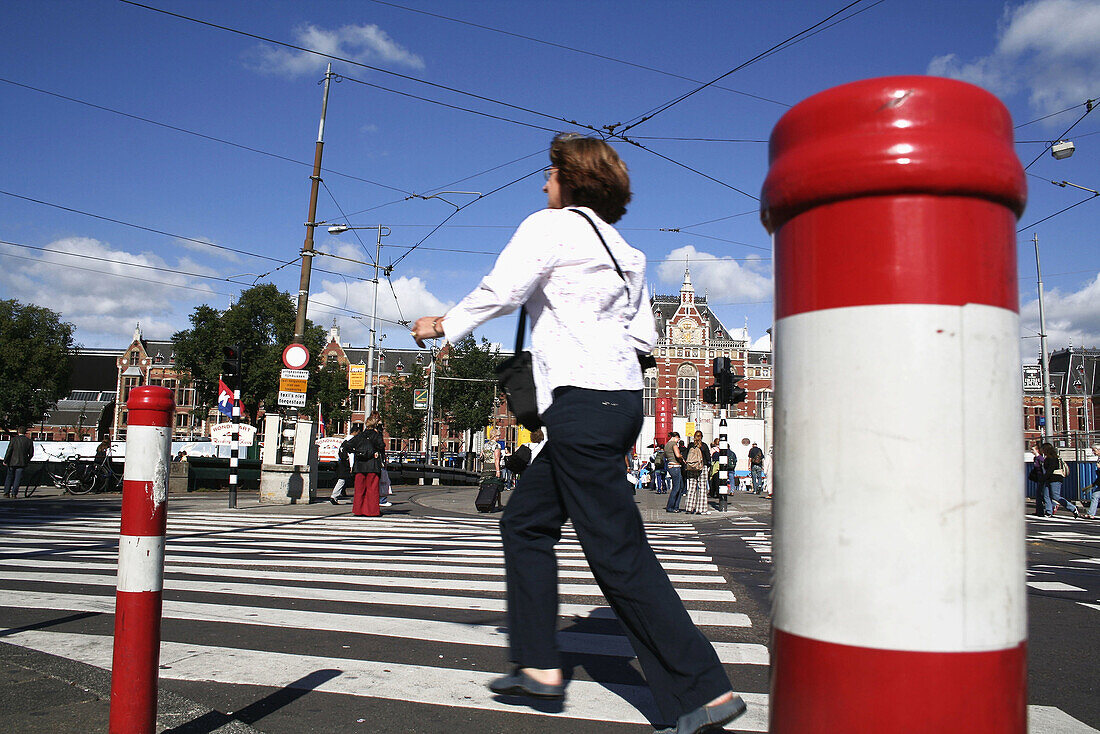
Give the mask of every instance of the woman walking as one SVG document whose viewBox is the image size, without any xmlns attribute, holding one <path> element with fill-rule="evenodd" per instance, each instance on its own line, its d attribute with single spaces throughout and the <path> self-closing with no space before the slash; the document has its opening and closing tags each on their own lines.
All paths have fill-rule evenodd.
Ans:
<svg viewBox="0 0 1100 734">
<path fill-rule="evenodd" d="M 690 734 L 717 729 L 746 710 L 743 700 L 735 695 L 713 648 L 694 625 L 647 541 L 644 528 L 623 470 L 623 459 L 642 429 L 642 377 L 637 355 L 652 350 L 657 337 L 645 290 L 645 258 L 610 226 L 624 215 L 630 194 L 627 170 L 613 149 L 601 140 L 561 134 L 552 141 L 546 178 L 547 208 L 525 219 L 479 286 L 444 316 L 419 318 L 412 333 L 417 342 L 444 336 L 453 343 L 486 321 L 524 306 L 531 320 L 530 346 L 539 413 L 547 433 L 546 445 L 521 478 L 501 520 L 506 570 L 510 651 L 515 670 L 489 684 L 493 692 L 556 699 L 564 696 L 564 684 L 557 645 L 557 564 L 554 549 L 564 523 L 571 520 L 597 582 L 628 634 L 669 732 Z"/>
<path fill-rule="evenodd" d="M 703 435 L 701 431 L 695 431 L 692 443 L 687 450 L 683 471 L 687 487 L 685 505 L 685 512 L 692 514 L 710 514 L 708 499 L 708 492 L 710 463 L 710 452 L 703 440 Z"/>
<path fill-rule="evenodd" d="M 355 454 L 351 470 L 354 475 L 354 484 L 353 515 L 376 517 L 381 515 L 379 493 L 380 477 L 384 462 L 384 441 L 380 429 L 382 416 L 374 410 L 363 424 L 363 430 L 346 442 L 348 452 Z"/>
<path fill-rule="evenodd" d="M 1080 514 L 1076 506 L 1068 502 L 1062 495 L 1063 484 L 1066 476 L 1066 468 L 1052 444 L 1044 443 L 1041 448 L 1044 458 L 1043 464 L 1044 470 L 1044 494 L 1046 517 L 1053 517 L 1060 505 L 1072 511 L 1074 518 L 1079 518 Z"/>
</svg>

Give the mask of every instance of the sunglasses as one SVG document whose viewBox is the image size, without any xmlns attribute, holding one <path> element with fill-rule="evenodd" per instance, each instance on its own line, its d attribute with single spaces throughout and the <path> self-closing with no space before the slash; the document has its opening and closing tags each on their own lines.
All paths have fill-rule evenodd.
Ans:
<svg viewBox="0 0 1100 734">
<path fill-rule="evenodd" d="M 545 181 L 549 181 L 551 177 L 553 171 L 557 171 L 556 167 L 548 167 L 542 171 Z"/>
</svg>

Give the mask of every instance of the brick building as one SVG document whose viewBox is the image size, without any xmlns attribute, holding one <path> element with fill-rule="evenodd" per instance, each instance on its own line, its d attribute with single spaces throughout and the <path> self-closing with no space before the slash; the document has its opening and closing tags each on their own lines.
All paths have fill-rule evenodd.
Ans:
<svg viewBox="0 0 1100 734">
<path fill-rule="evenodd" d="M 1099 406 L 1096 382 L 1100 379 L 1100 349 L 1067 347 L 1049 354 L 1049 371 L 1052 414 L 1051 429 L 1056 445 L 1065 448 L 1084 448 L 1100 439 L 1097 412 Z M 1038 363 L 1023 368 L 1023 405 L 1025 446 L 1029 446 L 1044 434 L 1041 420 L 1044 410 L 1041 371 Z"/>
</svg>

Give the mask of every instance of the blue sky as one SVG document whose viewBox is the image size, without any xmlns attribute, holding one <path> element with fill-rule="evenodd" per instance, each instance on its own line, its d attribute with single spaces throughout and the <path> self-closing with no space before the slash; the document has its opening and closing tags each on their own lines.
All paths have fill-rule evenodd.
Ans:
<svg viewBox="0 0 1100 734">
<path fill-rule="evenodd" d="M 113 0 L 8 0 L 0 6 L 0 24 L 10 30 L 0 51 L 0 98 L 6 129 L 0 141 L 0 241 L 0 267 L 0 296 L 51 307 L 77 325 L 77 340 L 87 347 L 121 347 L 139 321 L 147 338 L 169 338 L 201 302 L 225 308 L 238 291 L 259 279 L 296 293 L 299 274 L 296 258 L 303 240 L 326 59 Z M 563 120 L 599 126 L 628 121 L 738 66 L 842 8 L 846 2 L 422 2 L 229 2 L 148 0 L 154 7 L 331 54 L 439 86 L 337 61 L 328 110 L 318 220 L 388 227 L 380 261 L 397 264 L 378 295 L 384 346 L 411 346 L 406 329 L 390 322 L 441 312 L 474 287 L 521 218 L 545 205 L 541 175 L 551 130 L 579 130 Z M 1085 113 L 1085 99 L 1100 97 L 1100 1 L 863 0 L 836 17 L 846 19 L 748 66 L 631 130 L 629 135 L 654 152 L 619 144 L 634 182 L 634 200 L 619 228 L 650 260 L 649 281 L 658 293 L 676 293 L 687 261 L 695 284 L 730 329 L 747 325 L 755 341 L 772 325 L 770 240 L 758 220 L 756 199 L 767 168 L 767 135 L 788 106 L 832 86 L 867 77 L 935 72 L 979 83 L 1000 96 L 1018 124 L 1053 115 L 1016 131 L 1025 165 Z M 1040 240 L 1050 346 L 1100 346 L 1099 197 L 1018 234 L 1023 338 L 1038 331 L 1032 235 Z M 1053 186 L 1052 179 L 1100 190 L 1100 112 L 1091 113 L 1074 127 L 1075 156 L 1058 162 L 1045 153 L 1030 168 L 1027 225 L 1092 196 L 1084 190 Z M 317 256 L 311 291 L 310 318 L 328 327 L 336 317 L 344 341 L 366 345 L 372 270 L 345 260 Z M 369 230 L 333 237 L 320 228 L 316 249 L 363 261 L 373 257 L 376 233 Z M 477 333 L 508 345 L 515 331 L 511 317 L 487 325 Z M 1025 360 L 1039 351 L 1036 338 L 1022 339 Z M 482 194 L 440 194 L 445 200 L 415 198 L 448 189 Z"/>
</svg>

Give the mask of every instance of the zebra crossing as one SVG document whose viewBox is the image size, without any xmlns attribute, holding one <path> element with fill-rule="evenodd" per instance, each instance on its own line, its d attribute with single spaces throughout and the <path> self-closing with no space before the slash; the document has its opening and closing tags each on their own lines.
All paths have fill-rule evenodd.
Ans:
<svg viewBox="0 0 1100 734">
<path fill-rule="evenodd" d="M 553 710 L 522 706 L 487 691 L 485 683 L 507 668 L 503 559 L 496 519 L 471 517 L 305 517 L 274 513 L 214 512 L 177 512 L 170 516 L 166 546 L 161 656 L 161 680 L 234 686 L 299 687 L 356 698 L 364 712 L 374 703 L 403 702 L 504 718 L 518 726 L 539 716 L 575 722 L 564 730 L 580 730 L 582 720 L 595 730 L 652 731 L 647 722 L 660 721 L 650 693 L 642 681 L 628 643 L 589 572 L 576 537 L 568 527 L 559 545 L 559 645 L 572 676 L 565 703 Z M 11 512 L 0 515 L 0 613 L 6 642 L 107 669 L 111 664 L 118 519 Z M 648 524 L 649 540 L 693 619 L 711 642 L 750 710 L 729 731 L 767 730 L 767 630 L 756 629 L 690 524 Z M 401 721 L 383 722 L 372 731 L 406 731 Z"/>
</svg>

